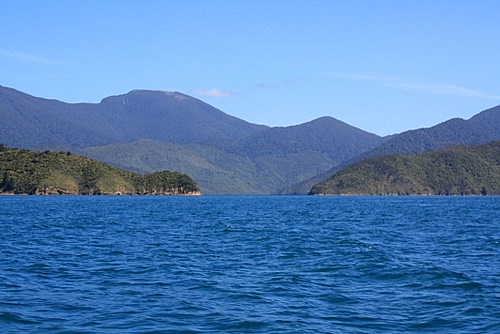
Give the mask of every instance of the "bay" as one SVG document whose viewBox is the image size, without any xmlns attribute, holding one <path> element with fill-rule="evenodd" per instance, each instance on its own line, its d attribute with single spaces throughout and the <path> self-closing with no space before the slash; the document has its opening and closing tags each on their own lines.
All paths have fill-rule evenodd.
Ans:
<svg viewBox="0 0 500 334">
<path fill-rule="evenodd" d="M 405 332 L 500 333 L 500 197 L 337 197 L 283 196 L 122 197 L 118 196 L 1 196 L 0 201 L 0 333 L 401 333 Z"/>
</svg>

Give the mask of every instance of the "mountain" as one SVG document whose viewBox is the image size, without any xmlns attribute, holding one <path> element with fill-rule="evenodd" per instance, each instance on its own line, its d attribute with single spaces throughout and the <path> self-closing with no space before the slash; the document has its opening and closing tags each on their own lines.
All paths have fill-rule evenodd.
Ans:
<svg viewBox="0 0 500 334">
<path fill-rule="evenodd" d="M 331 117 L 322 117 L 297 126 L 270 128 L 240 140 L 231 147 L 230 151 L 250 157 L 255 164 L 259 175 L 266 173 L 271 174 L 282 182 L 274 188 L 280 192 L 296 184 L 328 170 L 332 167 L 359 154 L 377 146 L 383 142 L 384 138 L 378 136 L 356 128 Z"/>
<path fill-rule="evenodd" d="M 425 128 L 407 131 L 394 136 L 379 146 L 362 154 L 363 157 L 374 156 L 385 154 L 410 154 L 430 151 L 449 146 L 456 145 L 473 145 L 485 143 L 496 140 L 500 140 L 500 105 L 492 108 L 485 110 L 467 120 L 455 118 L 429 128 Z"/>
<path fill-rule="evenodd" d="M 386 139 L 382 144 L 355 157 L 344 161 L 340 164 L 334 166 L 327 172 L 312 178 L 296 185 L 292 188 L 287 190 L 287 193 L 300 193 L 325 180 L 338 171 L 352 164 L 367 158 L 377 156 L 389 154 L 412 154 L 425 152 L 439 149 L 444 147 L 456 145 L 475 145 L 500 140 L 500 105 L 492 108 L 485 110 L 466 120 L 458 118 L 451 119 L 432 127 L 406 131 L 400 134 L 393 135 L 385 138 Z"/>
<path fill-rule="evenodd" d="M 8 146 L 14 147 L 36 149 L 55 147 L 68 148 L 109 143 L 122 139 L 112 126 L 99 115 L 97 106 L 93 104 L 68 104 L 55 100 L 51 100 L 34 97 L 10 88 L 0 87 L 0 125 L 0 142 Z"/>
<path fill-rule="evenodd" d="M 148 139 L 143 139 L 130 143 L 116 143 L 103 146 L 91 147 L 76 151 L 78 153 L 99 160 L 124 169 L 140 173 L 148 173 L 164 169 L 181 171 L 193 177 L 204 194 L 257 194 L 272 193 L 274 189 L 265 183 L 266 178 L 256 179 L 254 166 L 251 160 L 245 157 L 228 153 L 212 146 L 195 143 L 191 144 L 183 144 L 171 143 Z"/>
<path fill-rule="evenodd" d="M 226 114 L 199 100 L 180 93 L 159 91 L 135 90 L 123 95 L 109 97 L 96 104 L 88 103 L 73 104 L 34 97 L 10 88 L 0 87 L 0 123 L 9 125 L 0 129 L 0 142 L 8 146 L 41 150 L 67 150 L 135 172 L 146 173 L 163 170 L 176 170 L 192 176 L 205 194 L 266 194 L 277 193 L 327 170 L 343 161 L 354 157 L 381 144 L 385 139 L 366 132 L 329 117 L 325 117 L 297 126 L 273 128 L 249 123 Z"/>
<path fill-rule="evenodd" d="M 380 137 L 360 130 L 330 117 L 325 117 L 301 125 L 281 128 L 269 128 L 238 140 L 208 145 L 197 143 L 183 144 L 169 143 L 146 139 L 130 143 L 118 143 L 102 146 L 86 148 L 77 152 L 131 171 L 149 172 L 162 168 L 172 170 L 180 170 L 192 176 L 205 194 L 272 194 L 329 169 L 343 160 L 350 158 L 377 145 L 384 140 Z"/>
<path fill-rule="evenodd" d="M 301 154 L 304 152 L 313 152 L 327 157 L 334 164 L 339 163 L 362 152 L 377 146 L 384 141 L 382 138 L 374 134 L 361 130 L 331 117 L 322 117 L 300 125 L 285 127 L 281 127 L 269 128 L 244 138 L 232 145 L 230 149 L 231 151 L 255 157 L 260 157 L 295 154 Z"/>
<path fill-rule="evenodd" d="M 486 144 L 470 146 L 456 146 L 444 148 L 436 151 L 410 155 L 387 155 L 368 158 L 345 168 L 333 175 L 330 179 L 313 187 L 310 194 L 388 195 L 494 195 L 500 195 L 500 140 Z"/>
<path fill-rule="evenodd" d="M 104 98 L 99 105 L 100 113 L 108 123 L 113 125 L 114 129 L 123 135 L 126 142 L 130 142 L 145 138 L 174 143 L 204 143 L 212 141 L 232 141 L 252 134 L 267 128 L 266 126 L 252 124 L 229 115 L 197 99 L 180 93 L 174 92 L 139 90 L 135 90 L 123 95 Z"/>
<path fill-rule="evenodd" d="M 0 144 L 0 193 L 27 194 L 149 194 L 176 195 L 199 195 L 199 190 L 193 180 L 184 174 L 166 171 L 143 175 L 133 173 L 115 168 L 101 162 L 94 161 L 84 157 L 74 155 L 68 152 L 38 152 L 16 149 L 10 149 Z"/>
<path fill-rule="evenodd" d="M 58 148 L 80 148 L 122 142 L 129 142 L 147 138 L 176 143 L 201 142 L 235 140 L 267 128 L 266 126 L 252 124 L 228 115 L 204 102 L 180 93 L 157 91 L 134 90 L 127 94 L 105 98 L 99 104 L 85 103 L 72 104 L 34 97 L 10 88 L 0 86 L 0 123 L 8 125 L 0 127 L 0 142 L 8 146 L 33 149 Z"/>
<path fill-rule="evenodd" d="M 190 175 L 205 194 L 260 194 L 293 193 L 306 194 L 314 184 L 325 180 L 343 167 L 369 157 L 384 154 L 407 154 L 428 151 L 451 145 L 466 144 L 478 144 L 500 139 L 500 106 L 482 112 L 468 120 L 453 119 L 430 128 L 414 130 L 387 137 L 377 136 L 330 117 L 323 117 L 300 125 L 285 127 L 269 127 L 250 123 L 227 114 L 199 100 L 182 93 L 144 90 L 135 90 L 125 94 L 105 98 L 99 103 L 70 103 L 34 97 L 10 88 L 0 87 L 0 125 L 0 142 L 8 146 L 38 150 L 61 150 L 74 152 L 137 173 L 148 173 L 165 170 L 174 170 Z"/>
</svg>

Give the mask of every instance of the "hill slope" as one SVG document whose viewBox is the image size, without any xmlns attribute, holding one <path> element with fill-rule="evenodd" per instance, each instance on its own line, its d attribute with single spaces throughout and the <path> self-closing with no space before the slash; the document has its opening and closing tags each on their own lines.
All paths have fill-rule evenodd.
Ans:
<svg viewBox="0 0 500 334">
<path fill-rule="evenodd" d="M 385 154 L 412 154 L 435 150 L 445 147 L 455 145 L 475 145 L 497 140 L 500 140 L 500 105 L 492 108 L 485 110 L 466 120 L 455 118 L 429 128 L 425 128 L 407 131 L 393 136 L 388 140 L 379 146 L 361 155 L 363 157 L 375 156 Z"/>
<path fill-rule="evenodd" d="M 183 94 L 170 92 L 135 90 L 123 95 L 105 98 L 100 104 L 84 103 L 74 104 L 34 97 L 10 88 L 0 86 L 0 124 L 8 125 L 0 127 L 0 140 L 4 145 L 30 149 L 63 148 L 73 149 L 122 142 L 128 142 L 146 138 L 176 143 L 234 140 L 268 128 L 264 126 L 252 124 L 228 115 L 201 101 Z"/>
<path fill-rule="evenodd" d="M 330 169 L 343 161 L 375 147 L 384 140 L 380 137 L 355 128 L 329 117 L 324 117 L 302 125 L 280 128 L 273 128 L 249 123 L 231 116 L 196 99 L 180 93 L 157 91 L 135 90 L 126 94 L 105 98 L 98 104 L 86 103 L 72 104 L 34 97 L 10 88 L 0 87 L 0 124 L 8 125 L 0 128 L 0 141 L 8 146 L 40 150 L 69 150 L 132 171 L 144 173 L 165 170 L 177 170 L 192 176 L 205 193 L 216 194 L 266 194 L 275 193 Z"/>
<path fill-rule="evenodd" d="M 151 172 L 159 169 L 180 170 L 192 176 L 205 194 L 272 194 L 327 170 L 332 166 L 378 145 L 384 139 L 363 131 L 329 117 L 325 117 L 297 126 L 267 129 L 241 139 L 229 142 L 203 144 L 199 143 L 169 143 L 146 139 L 130 143 L 118 143 L 102 146 L 86 148 L 77 152 L 90 157 L 129 170 L 140 172 Z"/>
<path fill-rule="evenodd" d="M 349 166 L 333 175 L 330 179 L 313 187 L 310 194 L 375 194 L 390 195 L 394 194 L 417 195 L 478 195 L 483 194 L 500 195 L 500 140 L 477 146 L 457 146 L 445 148 L 437 151 L 411 155 L 391 155 L 372 157 Z"/>
<path fill-rule="evenodd" d="M 73 155 L 68 152 L 36 152 L 32 151 L 6 148 L 0 144 L 0 193 L 27 194 L 167 194 L 171 195 L 186 194 L 199 194 L 199 190 L 193 180 L 186 175 L 174 172 L 160 172 L 144 175 L 140 175 L 115 168 L 101 162 L 94 161 L 80 156 Z"/>
<path fill-rule="evenodd" d="M 148 139 L 142 139 L 131 143 L 117 143 L 104 146 L 90 147 L 78 152 L 97 160 L 106 162 L 112 165 L 128 170 L 141 173 L 149 173 L 160 170 L 178 170 L 191 176 L 204 194 L 246 194 L 271 193 L 274 189 L 265 183 L 266 177 L 262 176 L 262 181 L 255 180 L 255 173 L 253 164 L 251 160 L 242 156 L 234 155 L 208 145 L 198 144 L 181 144 L 164 142 Z"/>
<path fill-rule="evenodd" d="M 371 157 L 389 154 L 412 154 L 436 150 L 444 147 L 458 145 L 475 145 L 500 140 L 500 105 L 492 108 L 485 110 L 466 120 L 455 118 L 429 128 L 411 130 L 384 138 L 386 139 L 382 144 L 355 157 L 344 161 L 340 164 L 333 166 L 328 172 L 314 177 L 299 184 L 288 190 L 288 193 L 300 193 L 325 180 L 345 167 L 362 160 Z"/>
<path fill-rule="evenodd" d="M 190 175 L 206 194 L 242 194 L 307 193 L 314 184 L 324 180 L 342 167 L 370 156 L 398 153 L 417 153 L 455 144 L 476 144 L 500 139 L 500 107 L 489 109 L 467 120 L 454 119 L 431 128 L 415 130 L 384 138 L 366 132 L 329 117 L 325 117 L 297 126 L 271 128 L 246 122 L 226 114 L 199 100 L 180 93 L 159 91 L 135 90 L 126 94 L 105 98 L 99 103 L 84 103 L 72 104 L 34 97 L 12 89 L 0 86 L 0 125 L 0 141 L 9 146 L 41 150 L 69 150 L 132 171 L 144 173 L 165 170 L 177 170 Z"/>
<path fill-rule="evenodd" d="M 237 140 L 267 128 L 266 126 L 252 124 L 227 114 L 199 100 L 184 94 L 173 92 L 142 90 L 134 90 L 126 94 L 106 98 L 99 104 L 100 114 L 108 123 L 113 125 L 114 129 L 124 136 L 125 141 L 130 142 L 145 138 L 174 143 L 204 143 L 215 141 Z"/>
</svg>

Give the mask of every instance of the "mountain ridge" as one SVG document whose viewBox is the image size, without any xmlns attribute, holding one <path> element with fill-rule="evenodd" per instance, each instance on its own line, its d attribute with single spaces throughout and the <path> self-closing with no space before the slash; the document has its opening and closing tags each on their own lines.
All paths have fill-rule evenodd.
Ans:
<svg viewBox="0 0 500 334">
<path fill-rule="evenodd" d="M 353 158 L 346 160 L 337 166 L 333 166 L 330 170 L 322 175 L 323 181 L 327 179 L 337 172 L 350 165 L 360 161 L 371 157 L 392 154 L 413 154 L 427 152 L 450 146 L 461 145 L 476 145 L 498 140 L 500 140 L 500 105 L 482 111 L 466 120 L 461 118 L 453 118 L 428 128 L 422 128 L 407 131 L 387 137 L 385 142 L 371 150 L 368 150 Z M 308 188 L 310 189 L 316 184 L 321 182 L 318 177 L 314 177 L 286 190 L 286 193 L 295 193 L 299 191 L 304 191 Z"/>
<path fill-rule="evenodd" d="M 160 91 L 134 90 L 125 94 L 105 98 L 99 103 L 67 103 L 56 100 L 50 100 L 32 96 L 13 89 L 0 86 L 0 119 L 5 124 L 15 126 L 0 128 L 0 138 L 5 145 L 30 149 L 41 149 L 57 147 L 66 148 L 78 148 L 109 144 L 115 142 L 128 142 L 144 138 L 156 139 L 173 142 L 203 142 L 213 140 L 232 140 L 268 128 L 265 126 L 252 124 L 229 115 L 199 100 L 180 93 L 168 93 Z M 32 141 L 24 135 L 29 133 L 38 139 Z"/>
<path fill-rule="evenodd" d="M 100 103 L 87 103 L 69 104 L 55 100 L 36 98 L 12 89 L 0 88 L 0 122 L 11 125 L 0 130 L 0 141 L 8 146 L 40 150 L 68 150 L 130 170 L 143 173 L 159 170 L 179 170 L 193 177 L 204 193 L 233 194 L 265 194 L 276 193 L 326 170 L 342 161 L 374 147 L 381 142 L 382 138 L 329 117 L 319 118 L 303 125 L 275 128 L 253 124 L 229 115 L 199 100 L 178 92 L 134 90 L 124 94 L 103 98 Z"/>
<path fill-rule="evenodd" d="M 355 127 L 329 116 L 321 117 L 305 123 L 286 127 L 271 127 L 250 123 L 224 113 L 200 100 L 178 92 L 155 91 L 136 89 L 124 94 L 105 97 L 98 103 L 69 103 L 35 97 L 0 85 L 0 123 L 8 126 L 0 127 L 0 142 L 8 146 L 40 150 L 68 150 L 136 172 L 145 173 L 163 170 L 176 170 L 191 175 L 205 194 L 265 194 L 290 193 L 307 194 L 313 185 L 326 179 L 339 169 L 373 154 L 419 152 L 442 146 L 500 139 L 499 115 L 500 106 L 480 113 L 467 120 L 453 119 L 430 128 L 411 130 L 398 134 L 382 137 Z"/>
</svg>

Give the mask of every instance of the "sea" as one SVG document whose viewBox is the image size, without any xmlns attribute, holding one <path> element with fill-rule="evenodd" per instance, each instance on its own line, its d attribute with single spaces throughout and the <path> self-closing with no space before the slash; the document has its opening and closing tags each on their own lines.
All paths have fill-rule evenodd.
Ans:
<svg viewBox="0 0 500 334">
<path fill-rule="evenodd" d="M 0 196 L 0 333 L 500 333 L 500 197 L 375 197 L 297 196 L 62 196 Z"/>
</svg>

